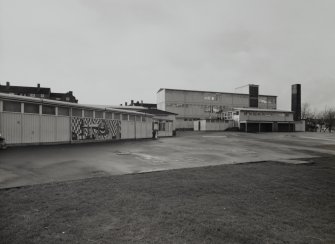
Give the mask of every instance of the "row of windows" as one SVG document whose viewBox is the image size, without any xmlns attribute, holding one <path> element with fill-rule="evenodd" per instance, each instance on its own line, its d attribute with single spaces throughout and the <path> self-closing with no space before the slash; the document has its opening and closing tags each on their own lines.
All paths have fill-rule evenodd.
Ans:
<svg viewBox="0 0 335 244">
<path fill-rule="evenodd" d="M 287 117 L 291 114 L 289 113 L 282 113 L 274 112 L 276 113 L 270 112 L 243 112 L 244 115 L 251 116 L 271 116 L 275 115 L 284 117 L 285 116 Z"/>
<path fill-rule="evenodd" d="M 114 114 L 114 119 L 118 120 L 123 119 L 121 120 L 139 121 L 146 122 L 146 117 L 132 115 L 116 113 L 109 112 L 105 112 L 105 119 L 113 119 Z M 78 117 L 99 118 L 103 118 L 104 111 L 95 111 L 95 113 L 91 110 L 87 110 L 72 108 L 72 116 Z M 16 112 L 21 113 L 21 104 L 23 103 L 11 101 L 3 101 L 3 111 L 8 112 Z M 24 103 L 23 110 L 24 113 L 36 114 L 40 114 L 39 104 L 29 103 Z M 56 115 L 56 106 L 48 105 L 42 105 L 42 114 L 49 115 Z M 66 107 L 58 107 L 58 116 L 70 116 L 70 109 Z"/>
</svg>

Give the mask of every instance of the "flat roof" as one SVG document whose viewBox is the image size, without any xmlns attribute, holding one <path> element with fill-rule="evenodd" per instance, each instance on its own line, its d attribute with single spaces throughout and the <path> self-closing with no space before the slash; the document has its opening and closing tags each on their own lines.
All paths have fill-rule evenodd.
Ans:
<svg viewBox="0 0 335 244">
<path fill-rule="evenodd" d="M 158 93 L 163 90 L 179 91 L 184 92 L 201 92 L 205 93 L 226 94 L 245 95 L 250 95 L 247 93 L 241 93 L 225 92 L 219 92 L 209 91 L 193 90 L 176 89 L 166 88 L 161 88 L 156 92 Z M 259 96 L 276 97 L 278 96 L 272 95 L 267 95 L 259 94 Z"/>
<path fill-rule="evenodd" d="M 114 108 L 108 105 L 99 105 L 81 104 L 68 102 L 53 100 L 40 98 L 24 96 L 15 95 L 3 93 L 0 93 L 0 98 L 10 100 L 25 102 L 38 103 L 52 105 L 64 106 L 76 108 L 101 110 L 118 112 L 121 113 L 135 114 L 142 115 L 152 116 L 151 114 L 147 113 L 145 113 L 129 110 Z"/>
</svg>

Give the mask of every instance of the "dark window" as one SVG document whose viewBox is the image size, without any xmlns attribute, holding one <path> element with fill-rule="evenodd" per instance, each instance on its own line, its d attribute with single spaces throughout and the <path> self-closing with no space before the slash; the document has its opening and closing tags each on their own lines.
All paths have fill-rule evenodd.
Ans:
<svg viewBox="0 0 335 244">
<path fill-rule="evenodd" d="M 55 115 L 55 108 L 54 106 L 42 105 L 42 114 Z"/>
<path fill-rule="evenodd" d="M 39 114 L 39 106 L 38 104 L 26 103 L 24 105 L 24 113 L 30 113 Z"/>
<path fill-rule="evenodd" d="M 82 110 L 81 109 L 77 109 L 73 108 L 72 111 L 72 116 L 81 117 L 82 117 Z"/>
<path fill-rule="evenodd" d="M 166 123 L 163 122 L 159 123 L 159 131 L 165 131 L 165 124 Z"/>
<path fill-rule="evenodd" d="M 118 113 L 114 113 L 114 119 L 119 120 L 120 120 L 120 114 Z"/>
<path fill-rule="evenodd" d="M 103 118 L 103 112 L 101 111 L 95 111 L 95 118 Z"/>
<path fill-rule="evenodd" d="M 58 107 L 58 115 L 63 116 L 69 116 L 69 108 L 62 107 Z"/>
<path fill-rule="evenodd" d="M 108 119 L 113 119 L 113 113 L 110 112 L 106 112 L 105 114 L 105 118 Z"/>
<path fill-rule="evenodd" d="M 84 110 L 84 117 L 88 117 L 93 118 L 93 110 Z"/>
<path fill-rule="evenodd" d="M 14 112 L 21 112 L 21 104 L 20 102 L 4 101 L 3 102 L 3 111 Z"/>
<path fill-rule="evenodd" d="M 128 120 L 128 114 L 122 114 L 122 120 Z"/>
</svg>

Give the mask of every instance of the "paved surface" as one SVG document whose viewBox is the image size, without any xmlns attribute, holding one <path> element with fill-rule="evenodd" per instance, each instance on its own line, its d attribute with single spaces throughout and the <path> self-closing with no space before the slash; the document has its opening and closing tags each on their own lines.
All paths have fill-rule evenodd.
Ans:
<svg viewBox="0 0 335 244">
<path fill-rule="evenodd" d="M 256 161 L 281 161 L 296 164 L 303 163 L 300 158 L 311 158 L 326 154 L 335 155 L 335 134 L 315 133 L 270 133 L 258 134 L 227 132 L 204 133 L 200 132 L 186 132 L 172 138 L 162 138 L 156 141 L 148 140 L 110 144 L 104 143 L 92 144 L 46 146 L 11 148 L 0 152 L 0 188 L 3 188 L 59 181 L 82 179 L 97 176 L 112 175 L 134 173 L 214 165 L 242 163 Z"/>
</svg>

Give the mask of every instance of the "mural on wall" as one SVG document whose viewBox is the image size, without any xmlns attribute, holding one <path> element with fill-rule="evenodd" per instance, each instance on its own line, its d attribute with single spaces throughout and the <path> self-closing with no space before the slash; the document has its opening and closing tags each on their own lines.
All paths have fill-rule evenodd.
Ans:
<svg viewBox="0 0 335 244">
<path fill-rule="evenodd" d="M 72 129 L 72 140 L 101 140 L 120 139 L 121 127 L 121 121 L 119 120 L 102 119 L 86 118 L 72 117 L 71 125 Z"/>
</svg>

